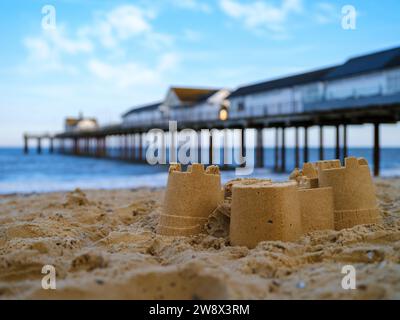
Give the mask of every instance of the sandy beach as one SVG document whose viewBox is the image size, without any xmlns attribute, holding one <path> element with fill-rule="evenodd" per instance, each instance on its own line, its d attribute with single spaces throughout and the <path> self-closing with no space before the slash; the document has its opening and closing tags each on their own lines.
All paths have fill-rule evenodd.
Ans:
<svg viewBox="0 0 400 320">
<path fill-rule="evenodd" d="M 212 232 L 190 237 L 170 237 L 158 235 L 155 231 L 161 209 L 164 189 L 106 190 L 77 190 L 67 193 L 60 193 L 0 196 L 0 299 L 400 299 L 400 179 L 381 179 L 375 181 L 384 225 L 364 225 L 340 231 L 322 231 L 306 234 L 296 242 L 263 241 L 254 249 L 231 246 L 227 234 L 227 220 L 220 217 L 210 222 Z M 54 265 L 57 273 L 57 290 L 43 290 L 41 286 L 41 270 L 44 265 Z M 353 264 L 357 272 L 357 290 L 344 290 L 341 286 L 343 265 Z"/>
</svg>

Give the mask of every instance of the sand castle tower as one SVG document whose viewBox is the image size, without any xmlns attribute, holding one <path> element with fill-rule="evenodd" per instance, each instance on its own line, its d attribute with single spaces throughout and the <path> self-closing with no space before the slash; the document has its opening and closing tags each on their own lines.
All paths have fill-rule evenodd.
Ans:
<svg viewBox="0 0 400 320">
<path fill-rule="evenodd" d="M 332 187 L 333 191 L 334 205 L 334 221 L 336 230 L 340 230 L 346 228 L 350 228 L 356 225 L 363 224 L 379 223 L 381 219 L 377 203 L 375 191 L 368 164 L 366 160 L 362 158 L 358 159 L 354 157 L 345 158 L 345 166 L 342 167 L 339 160 L 317 162 L 319 187 Z"/>
<path fill-rule="evenodd" d="M 275 240 L 289 241 L 296 240 L 301 234 L 301 219 L 298 195 L 298 190 L 296 182 L 273 183 L 268 181 L 261 181 L 251 184 L 239 183 L 233 184 L 232 192 L 231 218 L 230 227 L 230 240 L 232 245 L 242 245 L 251 248 L 255 247 L 260 241 Z"/>
<path fill-rule="evenodd" d="M 334 229 L 334 213 L 333 192 L 332 187 L 319 187 L 318 172 L 314 165 L 310 163 L 305 163 L 303 166 L 302 175 L 298 177 L 298 181 L 299 187 L 298 191 L 299 195 L 300 208 L 303 233 L 306 233 L 318 230 Z"/>
<path fill-rule="evenodd" d="M 202 231 L 203 227 L 206 222 L 208 217 L 223 200 L 223 191 L 221 187 L 221 177 L 217 166 L 210 166 L 205 170 L 203 164 L 194 164 L 188 167 L 187 172 L 182 172 L 180 164 L 174 164 L 170 166 L 167 187 L 164 200 L 163 212 L 161 213 L 157 232 L 164 235 L 179 236 L 187 236 L 196 234 Z"/>
</svg>

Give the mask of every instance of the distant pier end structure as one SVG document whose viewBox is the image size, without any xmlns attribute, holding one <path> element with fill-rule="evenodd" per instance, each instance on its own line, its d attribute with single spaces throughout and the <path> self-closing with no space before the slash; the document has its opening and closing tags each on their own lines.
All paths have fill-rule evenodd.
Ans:
<svg viewBox="0 0 400 320">
<path fill-rule="evenodd" d="M 24 141 L 24 153 L 27 154 L 29 153 L 29 140 L 35 140 L 37 141 L 37 145 L 36 149 L 38 154 L 42 154 L 42 141 L 48 139 L 49 141 L 49 152 L 52 153 L 54 152 L 54 136 L 48 133 L 40 134 L 33 134 L 25 133 L 23 137 Z"/>
<path fill-rule="evenodd" d="M 64 128 L 66 134 L 84 132 L 86 132 L 99 129 L 98 123 L 95 118 L 86 118 L 82 116 L 84 115 L 80 115 L 77 118 L 69 117 L 65 119 Z M 41 154 L 43 149 L 42 146 L 42 140 L 49 140 L 49 152 L 53 153 L 55 149 L 54 141 L 59 140 L 58 151 L 63 152 L 64 139 L 58 139 L 55 135 L 51 135 L 50 133 L 38 134 L 26 133 L 23 135 L 24 145 L 24 153 L 27 154 L 29 153 L 29 140 L 37 140 L 37 153 Z"/>
<path fill-rule="evenodd" d="M 218 88 L 188 88 L 170 87 L 163 101 L 133 108 L 123 115 L 122 122 L 116 125 L 75 131 L 67 131 L 55 137 L 64 146 L 62 150 L 67 153 L 116 158 L 133 161 L 144 161 L 143 135 L 153 128 L 168 129 L 168 121 L 177 120 L 178 130 L 188 128 L 196 130 L 207 129 L 256 129 L 256 165 L 260 167 L 264 166 L 263 137 L 263 128 L 275 128 L 275 150 L 271 158 L 275 160 L 274 167 L 277 171 L 288 171 L 286 160 L 286 141 L 285 129 L 295 128 L 295 142 L 294 163 L 297 168 L 310 160 L 309 149 L 309 127 L 319 127 L 319 159 L 324 160 L 324 128 L 328 126 L 335 128 L 335 157 L 343 160 L 348 154 L 348 125 L 373 124 L 373 146 L 374 174 L 379 176 L 380 160 L 380 124 L 400 122 L 400 47 L 391 49 L 349 59 L 343 64 L 299 74 L 240 87 L 232 92 Z M 212 164 L 213 138 L 210 136 L 208 154 Z M 303 131 L 302 155 L 300 153 L 300 131 Z M 242 130 L 242 147 L 245 140 Z M 68 141 L 69 147 L 65 147 Z"/>
</svg>

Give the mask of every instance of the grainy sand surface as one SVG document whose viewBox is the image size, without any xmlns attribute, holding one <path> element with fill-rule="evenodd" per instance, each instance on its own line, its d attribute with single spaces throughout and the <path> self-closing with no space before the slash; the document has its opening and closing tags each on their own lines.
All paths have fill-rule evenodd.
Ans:
<svg viewBox="0 0 400 320">
<path fill-rule="evenodd" d="M 45 298 L 78 299 L 213 299 L 336 299 L 400 299 L 400 179 L 376 180 L 378 196 L 383 218 L 384 225 L 364 225 L 340 231 L 322 231 L 305 235 L 295 243 L 273 242 L 263 242 L 253 249 L 230 246 L 225 232 L 219 232 L 221 237 L 204 234 L 191 237 L 168 237 L 157 235 L 155 231 L 161 207 L 163 191 L 146 189 L 105 191 L 76 191 L 69 193 L 0 196 L 0 299 L 41 299 Z M 57 290 L 43 290 L 41 286 L 41 267 L 47 264 L 54 265 L 57 272 Z M 343 290 L 341 268 L 348 264 L 354 265 L 357 271 L 357 290 Z"/>
</svg>

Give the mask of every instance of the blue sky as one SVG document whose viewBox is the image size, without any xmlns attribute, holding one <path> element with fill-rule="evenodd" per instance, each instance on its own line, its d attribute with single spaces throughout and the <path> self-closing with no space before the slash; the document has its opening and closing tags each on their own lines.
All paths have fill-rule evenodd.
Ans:
<svg viewBox="0 0 400 320">
<path fill-rule="evenodd" d="M 61 131 L 65 115 L 76 115 L 81 111 L 85 115 L 98 117 L 101 123 L 118 122 L 121 114 L 132 106 L 162 99 L 169 85 L 228 87 L 234 88 L 240 85 L 343 62 L 349 57 L 400 45 L 399 0 L 353 0 L 339 1 L 317 0 L 217 0 L 213 1 L 183 0 L 123 1 L 91 0 L 51 0 L 41 1 L 18 0 L 0 2 L 1 57 L 0 62 L 0 145 L 21 145 L 23 132 Z M 341 7 L 352 4 L 358 13 L 356 30 L 343 30 L 341 26 Z M 351 145 L 371 145 L 370 128 L 351 128 L 349 140 Z M 53 5 L 56 11 L 56 29 L 42 29 L 43 5 Z M 399 145 L 400 127 L 391 125 L 383 129 L 383 145 Z M 329 130 L 327 140 L 332 143 Z M 312 143 L 318 139 L 312 135 Z"/>
</svg>

